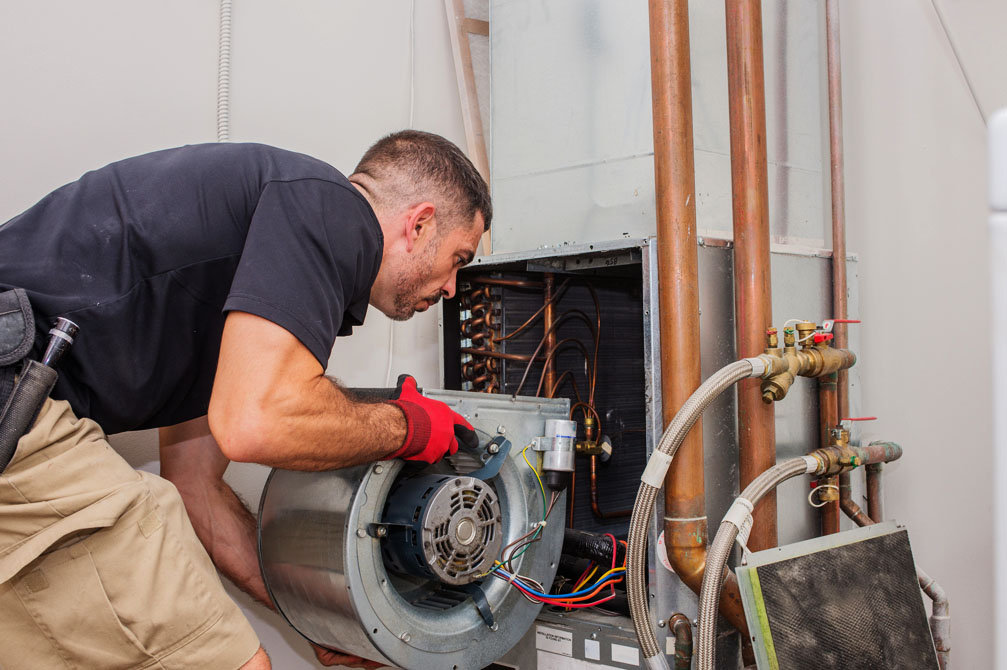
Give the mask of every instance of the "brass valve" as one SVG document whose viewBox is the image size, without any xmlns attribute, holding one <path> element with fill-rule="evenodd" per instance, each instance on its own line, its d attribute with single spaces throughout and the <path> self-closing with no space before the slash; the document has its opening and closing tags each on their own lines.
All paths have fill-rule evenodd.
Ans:
<svg viewBox="0 0 1007 670">
<path fill-rule="evenodd" d="M 584 427 L 585 439 L 577 442 L 575 446 L 575 450 L 577 454 L 590 456 L 599 456 L 602 462 L 607 462 L 613 453 L 613 446 L 610 440 L 606 436 L 602 435 L 599 439 L 595 439 L 596 421 L 594 417 L 589 414 L 584 418 Z"/>
<path fill-rule="evenodd" d="M 852 367 L 856 361 L 856 354 L 846 349 L 835 349 L 830 344 L 831 334 L 817 333 L 818 325 L 809 321 L 802 321 L 796 325 L 797 337 L 793 328 L 784 328 L 784 348 L 782 352 L 772 345 L 775 333 L 768 331 L 766 354 L 783 359 L 782 363 L 774 363 L 771 367 L 771 372 L 764 380 L 761 386 L 763 401 L 767 403 L 783 400 L 797 376 L 818 377 Z M 799 351 L 796 346 L 799 343 L 803 346 Z"/>
<path fill-rule="evenodd" d="M 877 463 L 884 463 L 896 460 L 902 456 L 902 447 L 895 443 L 879 441 L 871 443 L 865 447 L 849 446 L 849 432 L 841 428 L 835 428 L 830 432 L 831 444 L 827 447 L 817 449 L 808 454 L 817 460 L 818 464 L 815 474 L 822 475 L 835 475 L 852 470 L 859 466 Z"/>
</svg>

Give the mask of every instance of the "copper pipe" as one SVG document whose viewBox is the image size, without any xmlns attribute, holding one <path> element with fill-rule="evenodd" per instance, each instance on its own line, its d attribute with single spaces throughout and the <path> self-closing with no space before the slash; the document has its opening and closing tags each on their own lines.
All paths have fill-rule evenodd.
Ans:
<svg viewBox="0 0 1007 670">
<path fill-rule="evenodd" d="M 875 522 L 867 516 L 859 506 L 852 499 L 849 485 L 846 486 L 845 491 L 841 483 L 840 488 L 840 504 L 842 511 L 860 526 L 872 525 Z"/>
<path fill-rule="evenodd" d="M 772 325 L 770 273 L 767 156 L 761 0 L 726 0 L 727 30 L 727 50 L 734 234 L 734 263 L 737 358 L 752 357 L 763 353 L 765 330 Z M 774 409 L 772 403 L 763 403 L 759 380 L 744 380 L 738 384 L 738 416 L 740 483 L 741 490 L 776 463 Z M 777 545 L 776 491 L 764 497 L 755 509 L 753 527 L 748 546 L 753 552 Z"/>
<path fill-rule="evenodd" d="M 590 499 L 592 512 L 597 518 L 604 519 L 622 518 L 629 517 L 632 512 L 632 508 L 628 509 L 606 512 L 602 511 L 598 500 L 597 479 L 597 455 L 590 455 Z"/>
<path fill-rule="evenodd" d="M 820 447 L 826 447 L 830 445 L 830 432 L 838 423 L 838 413 L 836 396 L 837 382 L 837 374 L 834 373 L 818 378 L 820 426 Z M 838 533 L 840 529 L 840 516 L 839 500 L 827 502 L 821 509 L 821 531 L 823 535 Z M 828 484 L 839 485 L 837 480 L 828 482 Z"/>
<path fill-rule="evenodd" d="M 543 375 L 545 386 L 548 392 L 555 384 L 556 375 L 554 357 L 556 349 L 556 335 L 552 327 L 555 313 L 553 298 L 554 284 L 554 277 L 552 273 L 544 273 L 544 307 L 543 324 L 546 334 L 546 358 Z"/>
<path fill-rule="evenodd" d="M 869 465 L 865 467 L 866 477 L 867 512 L 869 517 L 876 522 L 880 522 L 884 520 L 881 489 L 882 483 L 882 475 L 883 465 L 879 463 Z"/>
<path fill-rule="evenodd" d="M 475 277 L 468 280 L 473 283 L 520 288 L 538 289 L 543 287 L 543 282 L 531 280 L 523 280 L 507 279 L 487 277 Z"/>
<path fill-rule="evenodd" d="M 675 639 L 675 661 L 674 670 L 690 670 L 692 664 L 693 648 L 693 640 L 691 623 L 687 616 L 681 613 L 676 613 L 669 619 L 668 624 L 669 629 L 673 632 Z"/>
<path fill-rule="evenodd" d="M 464 347 L 459 350 L 462 354 L 469 354 L 475 356 L 481 356 L 509 360 L 525 362 L 531 361 L 532 357 L 527 355 L 513 354 L 488 350 L 471 348 Z"/>
<path fill-rule="evenodd" d="M 656 189 L 658 271 L 660 310 L 662 409 L 665 426 L 701 383 L 695 180 L 688 0 L 650 0 L 649 8 Z M 697 422 L 678 450 L 665 479 L 665 534 L 668 557 L 676 573 L 691 590 L 700 593 L 707 549 L 703 442 L 701 422 Z M 731 574 L 724 584 L 720 608 L 725 617 L 748 639 L 747 626 L 736 579 Z"/>
<path fill-rule="evenodd" d="M 831 204 L 832 226 L 832 271 L 833 319 L 848 319 L 847 289 L 844 158 L 842 111 L 841 61 L 839 33 L 839 0 L 826 0 L 826 32 L 829 117 Z M 848 372 L 843 370 L 838 373 L 836 399 L 838 407 L 838 418 L 850 416 L 848 389 Z M 834 343 L 837 348 L 848 348 L 847 324 L 840 323 L 833 326 Z M 841 495 L 843 490 L 850 491 L 850 473 L 842 473 L 839 477 Z"/>
</svg>

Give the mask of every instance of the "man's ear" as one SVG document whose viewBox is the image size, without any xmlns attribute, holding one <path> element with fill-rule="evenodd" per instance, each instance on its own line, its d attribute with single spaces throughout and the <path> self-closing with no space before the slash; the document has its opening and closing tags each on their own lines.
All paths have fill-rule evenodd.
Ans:
<svg viewBox="0 0 1007 670">
<path fill-rule="evenodd" d="M 436 207 L 432 202 L 421 202 L 407 210 L 404 221 L 406 245 L 407 252 L 412 252 L 416 243 L 423 239 L 431 239 L 436 232 L 436 226 L 437 222 L 435 217 Z"/>
</svg>

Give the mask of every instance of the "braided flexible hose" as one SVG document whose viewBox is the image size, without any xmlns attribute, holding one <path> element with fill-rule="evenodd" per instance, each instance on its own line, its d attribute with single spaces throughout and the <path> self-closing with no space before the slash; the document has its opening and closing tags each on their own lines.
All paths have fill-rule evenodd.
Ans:
<svg viewBox="0 0 1007 670">
<path fill-rule="evenodd" d="M 715 661 L 715 641 L 717 629 L 717 610 L 728 559 L 739 530 L 735 523 L 725 519 L 721 523 L 707 556 L 700 597 L 697 670 L 713 670 Z M 804 456 L 779 463 L 761 474 L 748 485 L 739 497 L 749 501 L 753 507 L 763 497 L 782 482 L 799 475 L 809 473 L 809 462 Z"/>
<path fill-rule="evenodd" d="M 754 369 L 752 360 L 744 359 L 728 365 L 712 375 L 688 398 L 666 429 L 649 462 L 634 505 L 629 528 L 627 556 L 627 592 L 633 624 L 648 668 L 657 669 L 669 668 L 653 630 L 644 580 L 646 561 L 647 533 L 652 516 L 656 498 L 661 486 L 647 483 L 648 479 L 658 483 L 655 473 L 662 478 L 675 454 L 691 428 L 710 404 L 721 394 L 740 380 L 753 376 Z"/>
</svg>

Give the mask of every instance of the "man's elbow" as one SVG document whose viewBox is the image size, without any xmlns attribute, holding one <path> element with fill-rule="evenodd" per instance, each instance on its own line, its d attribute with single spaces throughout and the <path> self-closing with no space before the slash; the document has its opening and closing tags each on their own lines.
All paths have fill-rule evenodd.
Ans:
<svg viewBox="0 0 1007 670">
<path fill-rule="evenodd" d="M 211 403 L 208 418 L 211 432 L 221 451 L 230 461 L 262 463 L 267 449 L 268 439 L 268 432 L 260 415 L 254 412 L 228 411 L 216 407 Z"/>
</svg>

